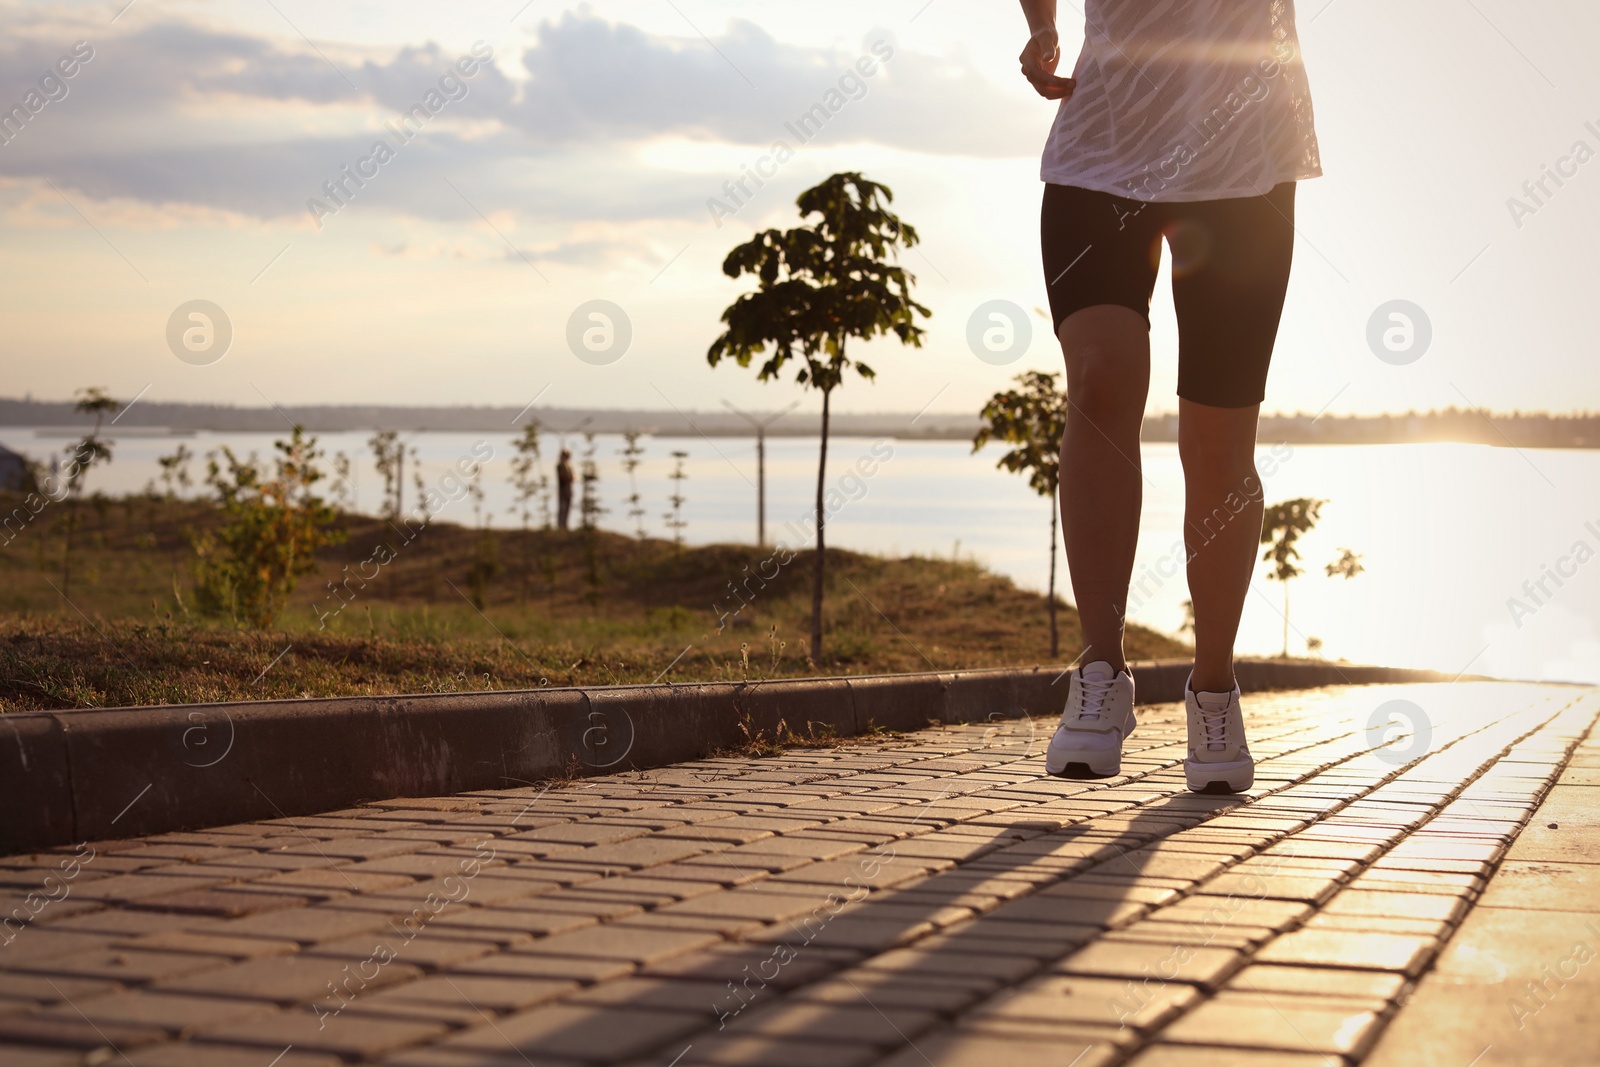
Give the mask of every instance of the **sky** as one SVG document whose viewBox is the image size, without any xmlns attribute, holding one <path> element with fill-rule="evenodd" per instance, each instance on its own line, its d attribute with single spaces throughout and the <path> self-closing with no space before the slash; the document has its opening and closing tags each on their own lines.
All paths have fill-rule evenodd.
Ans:
<svg viewBox="0 0 1600 1067">
<path fill-rule="evenodd" d="M 894 207 L 923 237 L 902 259 L 932 317 L 921 349 L 877 341 L 864 349 L 879 378 L 849 382 L 834 402 L 842 411 L 973 411 L 1022 369 L 1060 369 L 1038 260 L 1039 154 L 1055 110 L 1017 72 L 1026 29 L 1017 6 L 944 0 L 552 3 L 497 0 L 346 2 L 149 0 L 47 4 L 0 1 L 0 108 L 37 104 L 0 147 L 0 395 L 59 399 L 94 384 L 117 396 L 230 403 L 521 404 L 621 408 L 783 407 L 797 388 L 704 360 L 723 308 L 748 286 L 720 274 L 722 257 L 761 228 L 797 225 L 796 195 L 836 170 L 858 170 L 894 190 Z M 1600 248 L 1600 9 L 1589 0 L 1305 0 L 1297 13 L 1325 174 L 1299 188 L 1295 264 L 1264 409 L 1349 414 L 1449 406 L 1564 411 L 1600 409 L 1594 334 L 1596 248 Z M 1367 338 L 1374 312 L 1397 299 L 1422 309 L 1432 341 L 1409 363 L 1377 358 Z M 1001 366 L 980 358 L 967 340 L 972 316 L 995 300 L 1020 308 L 1032 340 Z M 1151 412 L 1174 409 L 1176 335 L 1165 267 L 1154 304 Z M 821 132 L 802 142 L 788 126 L 831 93 L 837 109 Z M 1059 4 L 1065 69 L 1082 42 L 1082 11 Z M 324 189 L 348 166 L 371 174 L 336 201 Z M 392 129 L 432 92 L 435 109 L 402 140 Z M 767 174 L 736 202 L 724 189 L 754 169 Z M 393 158 L 372 157 L 381 137 Z"/>
</svg>

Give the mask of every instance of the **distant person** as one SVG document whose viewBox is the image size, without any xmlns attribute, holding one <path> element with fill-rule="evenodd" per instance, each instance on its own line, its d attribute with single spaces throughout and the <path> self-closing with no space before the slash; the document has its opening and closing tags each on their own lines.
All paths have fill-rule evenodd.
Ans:
<svg viewBox="0 0 1600 1067">
<path fill-rule="evenodd" d="M 1042 97 L 1062 101 L 1043 150 L 1042 257 L 1053 323 L 1064 354 L 1070 408 L 1061 451 L 1060 497 L 1065 547 L 1084 638 L 1083 666 L 1073 672 L 1061 723 L 1048 749 L 1046 772 L 1065 778 L 1117 775 L 1123 741 L 1134 728 L 1134 687 L 1121 646 L 1141 509 L 1140 431 L 1150 374 L 1149 309 L 1164 237 L 1172 255 L 1172 288 L 1178 328 L 1179 449 L 1186 482 L 1187 577 L 1194 608 L 1195 661 L 1185 686 L 1188 735 L 1186 782 L 1195 791 L 1243 791 L 1253 784 L 1253 760 L 1246 744 L 1232 652 L 1263 520 L 1262 489 L 1253 462 L 1257 421 L 1290 271 L 1296 181 L 1321 174 L 1310 96 L 1299 52 L 1292 0 L 1085 0 L 1085 41 L 1070 78 L 1060 77 L 1054 0 L 1021 0 L 1031 36 L 1020 57 L 1022 72 Z"/>
<path fill-rule="evenodd" d="M 564 531 L 569 528 L 569 519 L 573 493 L 574 474 L 571 464 L 571 451 L 562 448 L 556 469 L 558 486 L 558 528 Z"/>
</svg>

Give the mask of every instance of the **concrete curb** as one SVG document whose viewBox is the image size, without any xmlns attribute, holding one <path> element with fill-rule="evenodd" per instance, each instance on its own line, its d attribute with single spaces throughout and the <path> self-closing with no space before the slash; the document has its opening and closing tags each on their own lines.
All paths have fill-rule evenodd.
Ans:
<svg viewBox="0 0 1600 1067">
<path fill-rule="evenodd" d="M 532 690 L 361 698 L 336 698 L 13 713 L 0 718 L 0 852 L 332 811 L 366 801 L 528 785 L 550 780 L 656 767 L 700 758 L 787 730 L 803 736 L 848 736 L 879 729 L 914 730 L 930 723 L 1057 714 L 1066 696 L 1065 667 L 1038 667 L 841 678 Z M 1245 691 L 1357 684 L 1450 680 L 1438 672 L 1305 661 L 1240 660 L 1235 670 Z M 1189 661 L 1156 661 L 1132 665 L 1141 703 L 1180 701 Z"/>
</svg>

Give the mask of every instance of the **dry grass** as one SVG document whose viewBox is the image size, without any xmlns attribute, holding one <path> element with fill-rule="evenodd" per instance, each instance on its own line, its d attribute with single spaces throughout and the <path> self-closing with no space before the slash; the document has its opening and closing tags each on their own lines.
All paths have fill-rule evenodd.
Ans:
<svg viewBox="0 0 1600 1067">
<path fill-rule="evenodd" d="M 217 521 L 206 505 L 134 499 L 84 503 L 69 603 L 61 593 L 62 508 L 53 504 L 0 551 L 0 710 L 610 684 L 943 670 L 1050 662 L 1045 599 L 967 561 L 910 557 L 895 560 L 830 549 L 824 662 L 807 662 L 811 554 L 802 552 L 787 562 L 753 546 L 719 545 L 686 548 L 609 533 L 486 531 L 440 524 L 407 542 L 380 520 L 348 516 L 349 540 L 322 555 L 270 632 L 245 631 L 228 618 L 202 617 L 194 607 L 188 534 Z M 1184 644 L 1137 627 L 1127 635 L 1130 657 L 1183 655 Z M 369 581 L 351 580 L 338 597 L 326 584 L 354 572 L 385 542 L 396 556 Z M 1075 612 L 1061 609 L 1062 662 L 1075 654 L 1079 641 Z M 734 584 L 747 602 L 735 615 Z"/>
</svg>

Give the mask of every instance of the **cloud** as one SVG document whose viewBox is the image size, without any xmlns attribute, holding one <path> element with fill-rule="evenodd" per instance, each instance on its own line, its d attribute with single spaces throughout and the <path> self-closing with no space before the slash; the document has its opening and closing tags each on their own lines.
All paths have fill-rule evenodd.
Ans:
<svg viewBox="0 0 1600 1067">
<path fill-rule="evenodd" d="M 632 26 L 571 12 L 540 27 L 538 45 L 523 53 L 523 66 L 529 76 L 522 99 L 504 114 L 531 139 L 560 144 L 595 137 L 633 139 L 678 135 L 765 146 L 777 138 L 795 140 L 785 126 L 833 92 L 851 102 L 829 126 L 829 139 L 866 141 L 914 151 L 991 157 L 1034 154 L 1039 147 L 1036 113 L 1018 108 L 1019 94 L 1000 90 L 969 64 L 902 50 L 887 30 L 867 33 L 858 51 L 844 52 L 783 44 L 754 24 L 735 19 L 719 40 L 690 41 L 654 36 Z M 871 75 L 853 68 L 865 56 Z"/>
<path fill-rule="evenodd" d="M 502 209 L 550 221 L 703 219 L 707 177 L 642 162 L 639 146 L 668 137 L 766 147 L 779 138 L 800 146 L 789 124 L 819 103 L 834 107 L 817 144 L 870 143 L 918 152 L 994 157 L 1032 154 L 1037 148 L 1039 117 L 968 64 L 898 49 L 887 32 L 867 34 L 858 52 L 786 45 L 751 23 L 736 20 L 714 41 L 670 38 L 580 12 L 541 24 L 536 39 L 522 54 L 519 80 L 490 63 L 465 82 L 466 97 L 452 100 L 351 199 L 351 208 L 452 221 Z M 398 141 L 385 127 L 438 85 L 458 57 L 432 41 L 354 63 L 274 41 L 170 20 L 94 41 L 95 56 L 71 81 L 69 94 L 36 115 L 10 144 L 0 145 L 0 177 L 49 181 L 97 199 L 209 208 L 266 219 L 311 219 L 306 203 L 379 140 Z M 16 98 L 69 47 L 32 36 L 0 40 L 0 103 Z M 574 245 L 568 254 L 582 258 L 615 254 Z M 873 59 L 870 78 L 853 68 L 864 55 Z M 445 178 L 473 199 L 466 204 Z"/>
</svg>

